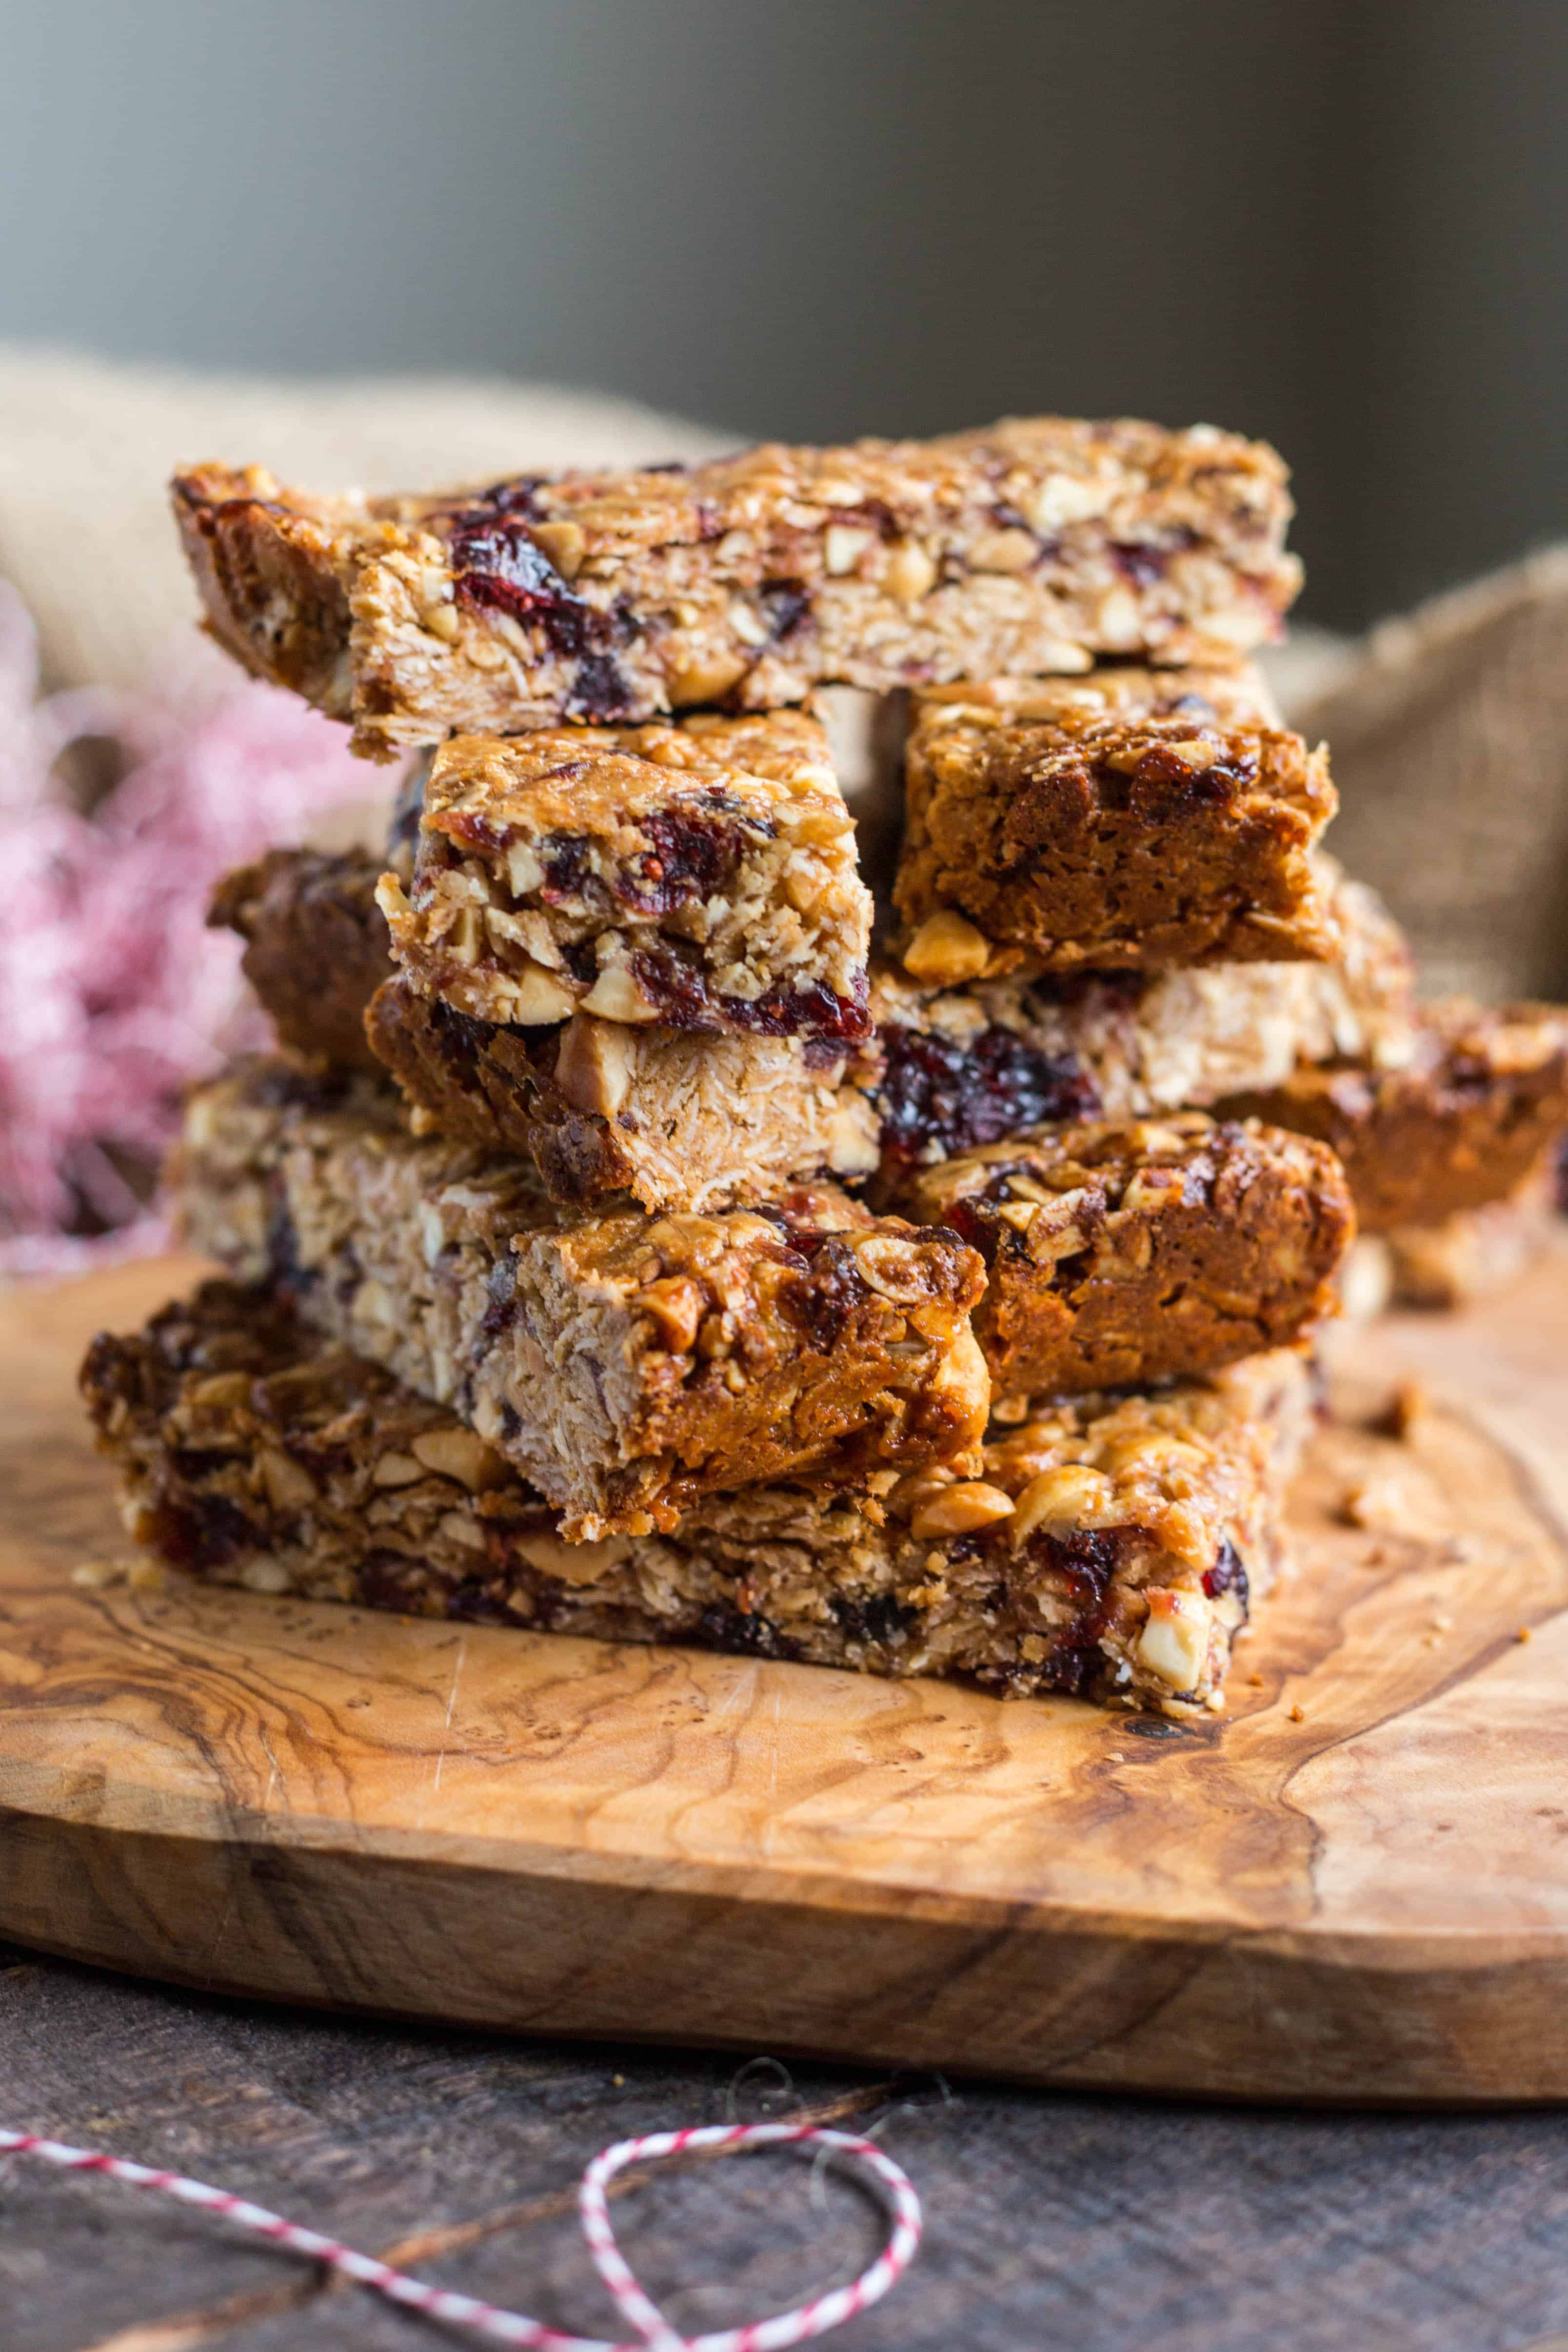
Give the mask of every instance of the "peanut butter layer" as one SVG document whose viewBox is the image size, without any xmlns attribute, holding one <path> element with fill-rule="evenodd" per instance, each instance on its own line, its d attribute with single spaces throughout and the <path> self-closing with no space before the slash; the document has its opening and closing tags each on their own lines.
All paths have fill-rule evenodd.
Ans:
<svg viewBox="0 0 1568 2352">
<path fill-rule="evenodd" d="M 364 1032 L 364 1013 L 371 997 L 388 973 L 391 957 L 388 927 L 375 902 L 380 864 L 369 852 L 329 854 L 301 848 L 273 850 L 258 862 L 233 871 L 217 887 L 207 916 L 209 925 L 235 929 L 247 943 L 241 965 L 273 1023 L 280 1044 L 302 1055 L 346 1068 L 377 1072 L 380 1067 Z"/>
<path fill-rule="evenodd" d="M 1312 854 L 1337 804 L 1324 754 L 1289 731 L 1190 716 L 1019 719 L 1004 710 L 936 699 L 918 703 L 907 750 L 907 828 L 894 889 L 904 963 L 918 980 L 950 982 L 1012 971 L 1051 972 L 1332 957 L 1337 941 L 1323 882 Z"/>
<path fill-rule="evenodd" d="M 1514 1192 L 1568 1121 L 1568 1011 L 1532 1003 L 1486 1009 L 1466 998 L 1421 1006 L 1413 1055 L 1402 1067 L 1383 1069 L 1364 1061 L 1299 1069 L 1270 1088 L 1249 1090 L 1226 1107 L 1239 1115 L 1255 1115 L 1330 1143 L 1346 1168 L 1361 1227 L 1370 1233 L 1437 1225 L 1457 1212 L 1476 1209 Z"/>
<path fill-rule="evenodd" d="M 175 477 L 173 505 L 212 631 L 248 667 L 354 723 L 356 748 L 376 759 L 457 732 L 507 734 L 564 722 L 622 723 L 702 703 L 764 710 L 800 700 L 819 681 L 872 687 L 1086 669 L 1097 656 L 1224 667 L 1277 635 L 1301 574 L 1282 543 L 1291 511 L 1282 464 L 1271 449 L 1204 425 L 1177 433 L 1140 422 L 1048 419 L 1015 420 L 925 443 L 870 441 L 834 450 L 766 446 L 695 467 L 510 480 L 489 488 L 402 498 L 319 497 L 286 488 L 263 469 L 203 465 Z"/>
<path fill-rule="evenodd" d="M 477 1019 L 510 1024 L 557 1024 L 580 1007 L 596 1018 L 742 1034 L 864 1036 L 872 900 L 857 872 L 854 828 L 832 772 L 823 727 L 802 711 L 733 719 L 705 714 L 680 725 L 542 730 L 517 739 L 463 736 L 438 750 L 425 792 L 412 889 L 389 873 L 380 889 L 395 953 L 422 991 Z"/>
<path fill-rule="evenodd" d="M 1067 1394 L 1198 1373 L 1296 1339 L 1335 1307 L 1334 1280 L 1355 1229 L 1345 1179 L 1329 1150 L 1252 1122 L 1218 1124 L 1193 1112 L 1155 1121 L 1071 1125 L 1023 1133 L 912 1175 L 894 1192 L 894 1205 L 917 1223 L 949 1226 L 981 1252 L 988 1284 L 973 1322 L 998 1395 Z"/>
<path fill-rule="evenodd" d="M 822 1174 L 863 1179 L 878 1165 L 877 1119 L 871 1099 L 846 1081 L 848 1048 L 822 1038 L 707 1035 L 606 1022 L 582 1012 L 555 1029 L 498 1026 L 457 1012 L 441 997 L 423 995 L 401 972 L 382 985 L 367 1015 L 371 1045 L 402 1087 L 418 1128 L 532 1158 L 553 1201 L 569 1209 L 627 1192 L 647 1208 L 702 1211 L 773 1197 L 794 1182 Z"/>
<path fill-rule="evenodd" d="M 548 1507 L 511 1465 L 453 1414 L 298 1321 L 276 1297 L 214 1282 L 127 1338 L 101 1335 L 88 1352 L 81 1381 L 101 1447 L 120 1467 L 131 1534 L 172 1567 L 220 1582 L 413 1613 L 623 1641 L 664 1641 L 883 1674 L 960 1676 L 1012 1697 L 1066 1691 L 1181 1717 L 1218 1711 L 1231 1642 L 1275 1571 L 1281 1547 L 1280 1492 L 1312 1418 L 1308 1369 L 1295 1353 L 1270 1355 L 1150 1398 L 1081 1400 L 998 1432 L 978 1479 L 899 1478 L 884 1470 L 852 1492 L 787 1484 L 698 1498 L 676 1530 L 567 1545 Z"/>
<path fill-rule="evenodd" d="M 968 1318 L 985 1281 L 980 1258 L 954 1236 L 875 1218 L 831 1187 L 796 1192 L 765 1210 L 653 1218 L 631 1211 L 559 1223 L 527 1164 L 404 1131 L 393 1097 L 365 1081 L 327 1080 L 279 1061 L 252 1061 L 193 1093 L 170 1180 L 184 1237 L 249 1280 L 269 1280 L 290 1292 L 306 1320 L 455 1411 L 540 1488 L 574 1539 L 669 1526 L 698 1494 L 792 1475 L 839 1480 L 967 1455 L 983 1430 L 989 1384 Z"/>
<path fill-rule="evenodd" d="M 1217 965 L 1163 971 L 989 980 L 946 988 L 920 984 L 897 964 L 878 962 L 873 975 L 873 1044 L 862 1056 L 864 1084 L 879 1118 L 883 1181 L 1041 1122 L 1092 1118 L 1145 1118 L 1282 1085 L 1299 1063 L 1362 1055 L 1380 1067 L 1396 1067 L 1414 1053 L 1412 969 L 1404 940 L 1373 892 L 1348 881 L 1324 858 L 1325 880 L 1339 942 L 1334 961 Z"/>
</svg>

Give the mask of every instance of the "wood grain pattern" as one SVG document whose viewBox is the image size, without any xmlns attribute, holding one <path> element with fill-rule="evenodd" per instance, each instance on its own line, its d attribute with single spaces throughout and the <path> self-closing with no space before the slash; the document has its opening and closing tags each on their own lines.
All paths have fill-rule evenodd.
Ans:
<svg viewBox="0 0 1568 2352">
<path fill-rule="evenodd" d="M 936 1683 L 897 1685 L 800 1667 L 434 1624 L 170 1583 L 157 1594 L 73 1588 L 71 1564 L 124 1548 L 71 1388 L 76 1355 L 96 1324 L 131 1325 L 194 1269 L 143 1265 L 0 1306 L 0 1932 L 52 1950 L 217 1990 L 514 2029 L 768 2047 L 1105 2087 L 1304 2098 L 1465 2101 L 1568 2095 L 1568 1754 L 1560 1703 L 1568 1654 L 1567 1252 L 1521 1294 L 1467 1317 L 1335 1336 L 1337 1420 L 1314 1450 L 1295 1507 L 1301 1571 L 1240 1651 L 1228 1720 L 1194 1727 L 1105 1716 L 1072 1700 L 1008 1704 Z M 1425 1376 L 1435 1401 L 1406 1444 L 1364 1424 L 1392 1376 Z M 1346 1525 L 1344 1497 L 1362 1484 L 1375 1528 Z"/>
</svg>

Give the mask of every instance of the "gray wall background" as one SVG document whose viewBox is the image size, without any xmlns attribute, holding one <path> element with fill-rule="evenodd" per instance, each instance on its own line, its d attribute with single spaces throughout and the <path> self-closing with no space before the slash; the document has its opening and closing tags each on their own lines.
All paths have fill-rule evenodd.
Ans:
<svg viewBox="0 0 1568 2352">
<path fill-rule="evenodd" d="M 747 433 L 814 437 L 936 429 L 1030 408 L 1209 419 L 1273 437 L 1296 467 L 1310 617 L 1350 627 L 1568 530 L 1568 447 L 1563 393 L 1568 341 L 1568 9 L 1558 0 L 0 0 L 0 333 L 141 357 L 267 370 L 480 369 L 617 390 Z"/>
</svg>

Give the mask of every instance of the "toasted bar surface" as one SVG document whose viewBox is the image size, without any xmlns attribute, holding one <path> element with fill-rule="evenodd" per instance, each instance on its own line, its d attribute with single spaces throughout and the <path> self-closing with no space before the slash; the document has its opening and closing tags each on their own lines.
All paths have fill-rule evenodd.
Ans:
<svg viewBox="0 0 1568 2352">
<path fill-rule="evenodd" d="M 1202 962 L 1330 958 L 1337 942 L 1322 877 L 1312 855 L 1337 803 L 1324 755 L 1288 731 L 1186 715 L 1018 719 L 1009 711 L 934 698 L 918 704 L 907 750 L 907 826 L 894 896 L 903 922 L 902 958 L 916 979 L 942 982 L 1003 972 L 1157 968 Z"/>
<path fill-rule="evenodd" d="M 1198 1373 L 1299 1339 L 1335 1306 L 1334 1279 L 1355 1230 L 1347 1184 L 1331 1150 L 1255 1122 L 1218 1124 L 1197 1112 L 1154 1121 L 1077 1124 L 1022 1133 L 911 1175 L 893 1194 L 894 1204 L 915 1223 L 948 1226 L 981 1251 L 989 1278 L 974 1323 L 998 1395 L 1069 1394 Z"/>
<path fill-rule="evenodd" d="M 1309 1370 L 1297 1353 L 1272 1354 L 1150 1398 L 1088 1399 L 995 1432 L 978 1480 L 897 1479 L 890 1471 L 847 1493 L 786 1484 L 700 1499 L 673 1532 L 567 1545 L 538 1494 L 453 1413 L 305 1326 L 273 1295 L 213 1282 L 129 1338 L 99 1335 L 83 1364 L 82 1384 L 102 1447 L 120 1466 L 131 1533 L 172 1566 L 222 1582 L 415 1613 L 620 1640 L 661 1640 L 884 1674 L 958 1675 L 1010 1696 L 1064 1690 L 1184 1717 L 1217 1709 L 1232 1639 L 1274 1572 L 1281 1548 L 1280 1492 L 1311 1420 Z"/>
<path fill-rule="evenodd" d="M 824 728 L 803 711 L 790 710 L 731 719 L 703 713 L 681 725 L 540 730 L 521 738 L 461 737 L 439 749 L 425 789 L 412 889 L 389 874 L 380 893 L 396 956 L 423 991 L 480 1020 L 510 1024 L 559 1024 L 580 1006 L 597 1018 L 737 1034 L 863 1036 L 872 900 L 857 872 L 854 829 L 831 769 Z"/>
<path fill-rule="evenodd" d="M 388 928 L 375 900 L 382 863 L 367 850 L 331 854 L 301 848 L 273 850 L 258 862 L 233 871 L 219 883 L 210 906 L 207 923 L 234 929 L 247 942 L 241 966 L 272 1021 L 281 1044 L 298 1053 L 347 1068 L 378 1072 L 380 1066 L 364 1031 L 365 1008 L 391 966 Z"/>
<path fill-rule="evenodd" d="M 798 701 L 819 681 L 873 687 L 1087 668 L 1097 656 L 1224 666 L 1274 636 L 1300 583 L 1300 565 L 1282 550 L 1290 509 L 1283 467 L 1272 449 L 1206 426 L 1177 433 L 1134 420 L 1092 423 L 1051 417 L 1011 421 L 925 443 L 870 441 L 834 450 L 766 446 L 695 467 L 513 480 L 488 488 L 405 498 L 317 497 L 286 488 L 263 469 L 203 465 L 175 477 L 174 509 L 214 635 L 249 667 L 354 723 L 356 748 L 375 758 L 456 733 L 509 733 L 565 721 L 632 722 L 699 703 L 761 709 Z"/>
<path fill-rule="evenodd" d="M 876 1218 L 831 1187 L 799 1192 L 765 1210 L 653 1218 L 633 1210 L 560 1223 L 526 1163 L 405 1132 L 391 1089 L 311 1076 L 280 1061 L 255 1060 L 193 1092 L 170 1175 L 185 1237 L 248 1279 L 269 1279 L 292 1292 L 306 1319 L 455 1410 L 540 1488 L 576 1538 L 666 1525 L 701 1492 L 800 1475 L 831 1479 L 967 1455 L 984 1427 L 989 1383 L 968 1319 L 985 1281 L 981 1260 L 954 1235 Z"/>
<path fill-rule="evenodd" d="M 1299 1069 L 1276 1087 L 1246 1093 L 1228 1108 L 1328 1141 L 1345 1165 L 1362 1228 L 1370 1234 L 1437 1225 L 1453 1214 L 1497 1202 L 1514 1192 L 1568 1120 L 1568 1011 L 1535 1003 L 1488 1008 L 1458 997 L 1420 1007 L 1414 1055 L 1402 1068 L 1382 1070 L 1367 1063 Z"/>
</svg>

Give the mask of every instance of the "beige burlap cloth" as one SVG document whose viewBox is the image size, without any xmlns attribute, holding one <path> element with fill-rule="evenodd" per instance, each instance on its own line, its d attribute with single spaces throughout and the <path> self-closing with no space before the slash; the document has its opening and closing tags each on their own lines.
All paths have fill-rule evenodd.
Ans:
<svg viewBox="0 0 1568 2352">
<path fill-rule="evenodd" d="M 39 627 L 46 687 L 137 684 L 173 631 L 194 617 L 195 603 L 168 512 L 166 482 L 175 465 L 205 458 L 259 463 L 308 487 L 392 489 L 492 479 L 521 470 L 646 462 L 705 456 L 734 439 L 608 396 L 469 378 L 277 382 L 133 368 L 69 354 L 0 346 L 0 572 L 22 592 Z"/>
<path fill-rule="evenodd" d="M 0 346 L 0 572 L 21 590 L 40 625 L 47 684 L 134 683 L 194 608 L 163 500 L 171 466 L 201 457 L 259 462 L 308 485 L 386 488 L 491 478 L 521 469 L 696 457 L 724 446 L 727 436 L 604 396 L 464 379 L 311 383 L 200 377 Z M 1568 546 L 1433 602 L 1353 646 L 1307 635 L 1270 663 L 1293 724 L 1330 742 L 1343 804 L 1331 841 L 1345 865 L 1380 887 L 1411 931 L 1428 986 L 1496 996 L 1524 992 L 1568 995 Z"/>
<path fill-rule="evenodd" d="M 1342 805 L 1329 841 L 1344 866 L 1377 886 L 1407 928 L 1429 991 L 1465 990 L 1492 1000 L 1520 993 L 1568 998 L 1568 546 L 1557 546 L 1375 628 L 1364 641 L 1339 649 L 1311 646 L 1278 664 L 1277 677 L 1291 720 L 1312 740 L 1327 739 Z"/>
</svg>

